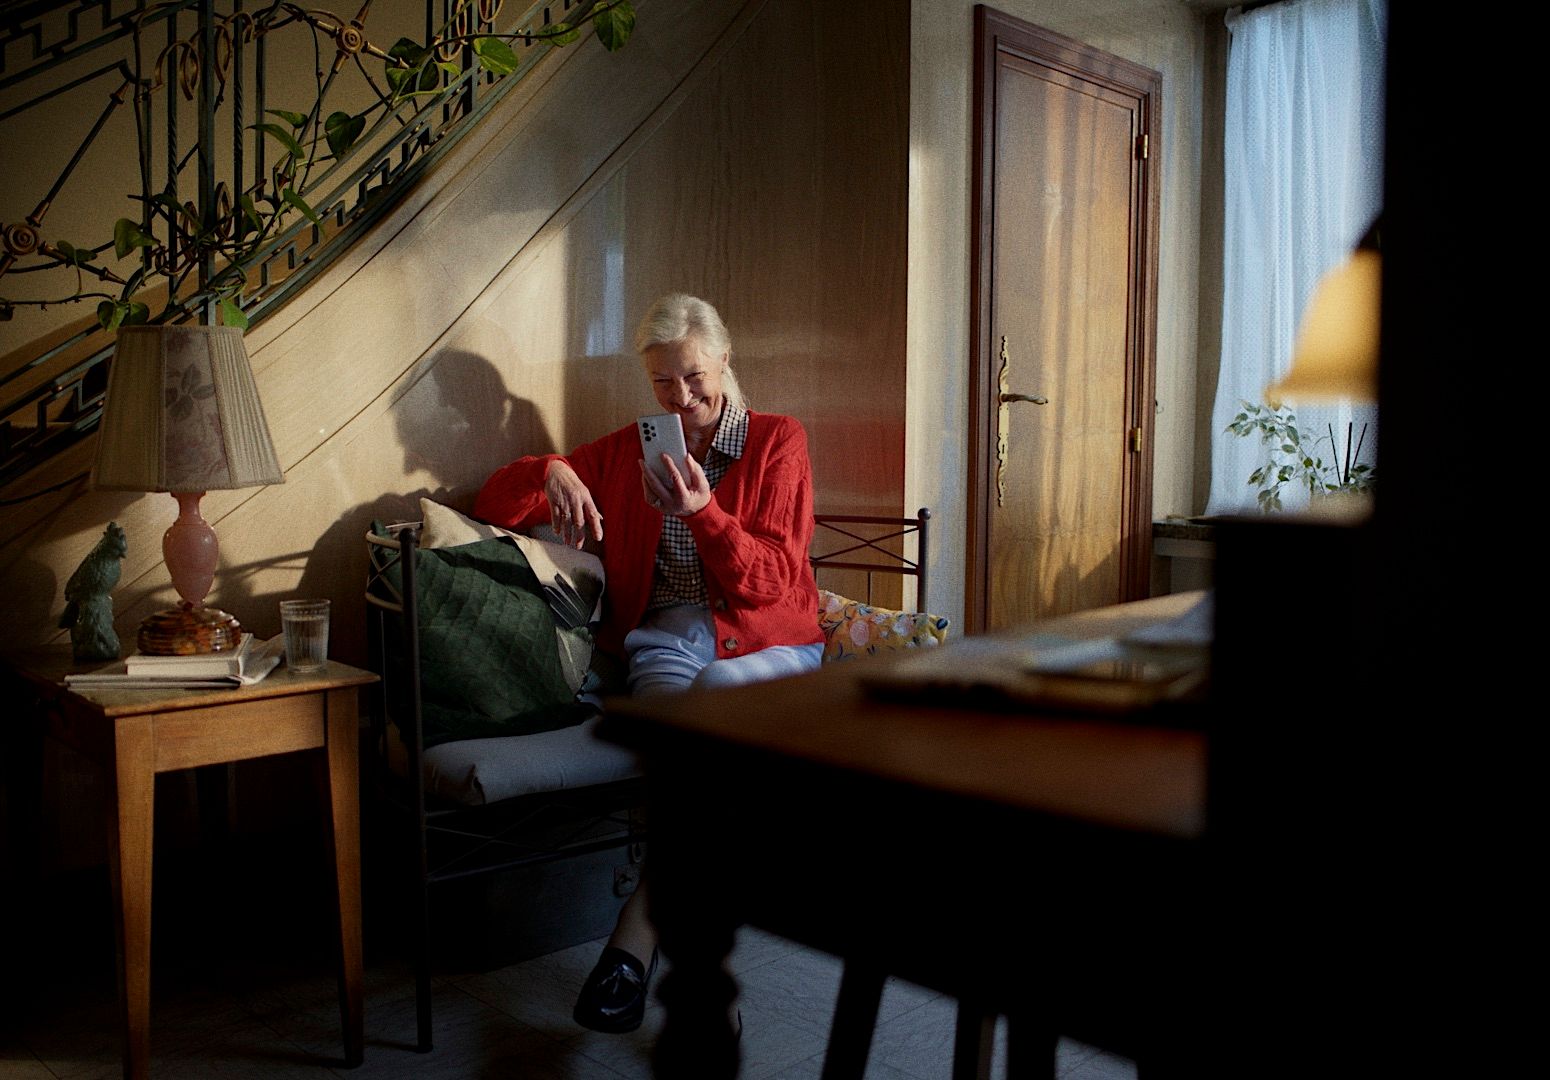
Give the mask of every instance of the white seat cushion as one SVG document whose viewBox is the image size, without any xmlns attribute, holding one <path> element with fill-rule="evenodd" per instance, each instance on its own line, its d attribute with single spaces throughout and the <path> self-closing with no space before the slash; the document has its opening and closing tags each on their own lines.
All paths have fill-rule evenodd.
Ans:
<svg viewBox="0 0 1550 1080">
<path fill-rule="evenodd" d="M 600 718 L 595 717 L 579 725 L 533 734 L 446 742 L 425 750 L 424 771 L 427 794 L 470 806 L 482 806 L 523 795 L 587 787 L 627 779 L 642 774 L 637 759 L 630 751 L 598 738 L 595 733 Z M 402 774 L 405 754 L 391 725 L 393 765 Z"/>
</svg>

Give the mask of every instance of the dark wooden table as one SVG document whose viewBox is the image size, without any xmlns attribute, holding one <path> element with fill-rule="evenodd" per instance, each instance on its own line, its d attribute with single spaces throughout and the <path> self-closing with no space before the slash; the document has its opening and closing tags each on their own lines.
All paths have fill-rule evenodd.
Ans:
<svg viewBox="0 0 1550 1080">
<path fill-rule="evenodd" d="M 60 645 L 6 657 L 39 696 L 50 734 L 102 764 L 108 786 L 110 871 L 119 962 L 125 1076 L 137 1080 L 149 1076 L 149 1033 L 154 780 L 161 773 L 297 751 L 320 751 L 329 842 L 334 858 L 340 997 L 346 1064 L 360 1064 L 363 1048 L 358 761 L 358 688 L 376 681 L 375 674 L 330 661 L 322 672 L 296 675 L 283 665 L 254 686 L 216 690 L 71 690 L 60 681 L 72 667 L 68 648 Z"/>
<path fill-rule="evenodd" d="M 1207 741 L 1203 731 L 1113 719 L 879 702 L 858 685 L 859 662 L 780 682 L 679 697 L 610 702 L 603 733 L 643 754 L 649 785 L 652 911 L 670 969 L 659 990 L 668 1015 L 657 1051 L 658 1077 L 734 1076 L 738 1046 L 727 1017 L 737 986 L 722 967 L 739 924 L 753 924 L 845 958 L 847 974 L 839 1008 L 857 1023 L 836 1024 L 827 1076 L 860 1075 L 876 1001 L 850 992 L 892 973 L 957 996 L 961 1005 L 956 1075 L 986 1075 L 994 1016 L 1010 1018 L 1014 1076 L 1049 1073 L 1057 1034 L 1074 1035 L 1137 1058 L 1188 1061 L 1216 1017 L 1205 1003 L 1199 937 L 1203 923 Z M 1082 638 L 1113 635 L 1172 617 L 1197 598 L 1187 593 L 1045 622 L 1038 629 Z"/>
</svg>

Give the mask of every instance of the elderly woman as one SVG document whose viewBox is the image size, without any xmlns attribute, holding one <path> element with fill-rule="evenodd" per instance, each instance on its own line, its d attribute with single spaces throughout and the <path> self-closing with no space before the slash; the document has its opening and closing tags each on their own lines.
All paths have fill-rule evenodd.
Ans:
<svg viewBox="0 0 1550 1080">
<path fill-rule="evenodd" d="M 703 300 L 675 293 L 653 303 L 636 332 L 636 348 L 659 407 L 681 417 L 688 454 L 681 462 L 662 454 L 670 485 L 646 468 L 633 424 L 570 453 L 520 459 L 495 473 L 480 492 L 474 512 L 483 520 L 518 529 L 548 520 L 567 543 L 600 542 L 607 579 L 606 600 L 597 646 L 628 659 L 630 691 L 638 695 L 751 682 L 815 669 L 823 653 L 814 580 L 807 560 L 812 531 L 812 476 L 803 427 L 793 418 L 748 410 L 729 364 L 730 336 L 715 309 Z M 655 935 L 644 912 L 644 891 L 633 895 L 576 1005 L 576 1021 L 597 1031 L 624 1032 L 639 1026 L 655 954 Z"/>
</svg>

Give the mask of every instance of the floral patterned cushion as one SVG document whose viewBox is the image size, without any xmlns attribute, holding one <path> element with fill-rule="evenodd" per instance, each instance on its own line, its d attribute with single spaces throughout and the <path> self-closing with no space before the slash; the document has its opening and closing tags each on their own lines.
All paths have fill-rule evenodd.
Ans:
<svg viewBox="0 0 1550 1080">
<path fill-rule="evenodd" d="M 818 619 L 826 638 L 823 661 L 852 659 L 857 656 L 910 647 L 936 646 L 946 640 L 949 623 L 947 618 L 924 613 L 912 613 L 870 606 L 829 591 L 819 589 Z"/>
</svg>

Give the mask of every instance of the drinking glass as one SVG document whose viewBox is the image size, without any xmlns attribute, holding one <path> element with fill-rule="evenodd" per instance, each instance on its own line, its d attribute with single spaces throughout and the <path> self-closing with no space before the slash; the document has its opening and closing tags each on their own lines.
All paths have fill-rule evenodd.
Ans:
<svg viewBox="0 0 1550 1080">
<path fill-rule="evenodd" d="M 330 600 L 288 600 L 280 602 L 281 617 L 285 643 L 287 665 L 293 672 L 306 673 L 322 670 L 326 664 L 328 643 Z"/>
</svg>

